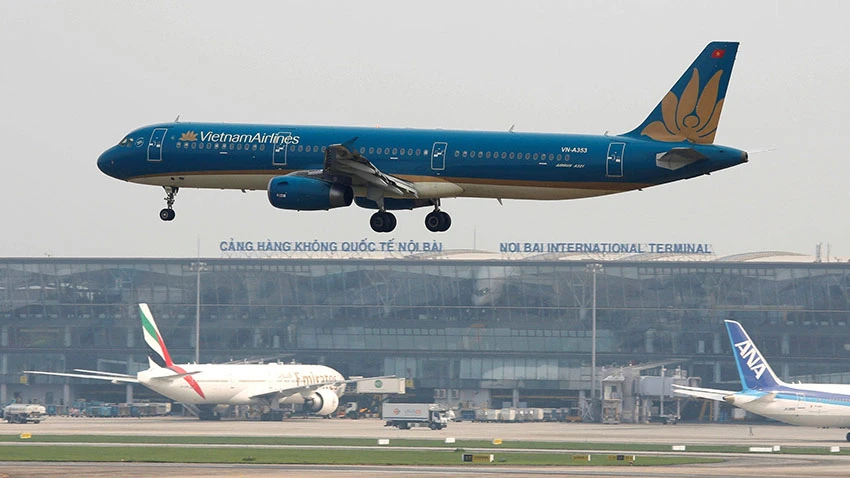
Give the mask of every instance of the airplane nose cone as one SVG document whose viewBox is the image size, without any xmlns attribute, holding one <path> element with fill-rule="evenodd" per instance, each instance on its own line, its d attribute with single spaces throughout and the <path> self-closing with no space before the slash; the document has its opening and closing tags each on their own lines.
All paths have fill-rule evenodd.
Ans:
<svg viewBox="0 0 850 478">
<path fill-rule="evenodd" d="M 746 151 L 742 151 L 741 158 L 742 162 L 744 163 L 748 162 L 748 154 Z"/>
<path fill-rule="evenodd" d="M 114 156 L 110 154 L 111 150 L 107 150 L 98 158 L 97 163 L 98 168 L 105 174 L 112 177 L 115 177 L 115 163 Z"/>
</svg>

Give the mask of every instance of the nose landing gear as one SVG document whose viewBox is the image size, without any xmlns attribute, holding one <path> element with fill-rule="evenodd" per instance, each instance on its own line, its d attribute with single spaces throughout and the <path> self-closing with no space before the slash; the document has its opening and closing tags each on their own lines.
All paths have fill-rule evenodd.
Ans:
<svg viewBox="0 0 850 478">
<path fill-rule="evenodd" d="M 175 201 L 175 197 L 179 190 L 178 187 L 163 186 L 167 195 L 165 199 L 166 201 L 167 207 L 161 210 L 159 214 L 161 220 L 166 221 L 172 221 L 175 217 L 175 212 L 172 207 Z"/>
</svg>

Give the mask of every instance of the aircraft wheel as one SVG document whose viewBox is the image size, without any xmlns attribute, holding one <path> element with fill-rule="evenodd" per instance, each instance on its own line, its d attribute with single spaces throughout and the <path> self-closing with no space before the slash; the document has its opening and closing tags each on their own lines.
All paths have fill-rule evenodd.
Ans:
<svg viewBox="0 0 850 478">
<path fill-rule="evenodd" d="M 175 218 L 175 214 L 176 215 L 174 210 L 169 208 L 165 208 L 160 211 L 159 215 L 161 220 L 166 221 L 171 221 Z"/>
<path fill-rule="evenodd" d="M 378 211 L 370 217 L 370 227 L 376 232 L 391 232 L 395 227 L 397 222 L 395 217 L 393 214 L 382 211 Z"/>
<path fill-rule="evenodd" d="M 434 211 L 426 215 L 425 222 L 426 227 L 429 231 L 434 232 L 440 232 L 441 230 L 440 228 L 443 223 L 441 216 L 440 211 Z"/>
<path fill-rule="evenodd" d="M 440 221 L 440 227 L 439 232 L 443 232 L 447 231 L 450 227 L 452 222 L 449 214 L 443 211 L 439 211 Z"/>
</svg>

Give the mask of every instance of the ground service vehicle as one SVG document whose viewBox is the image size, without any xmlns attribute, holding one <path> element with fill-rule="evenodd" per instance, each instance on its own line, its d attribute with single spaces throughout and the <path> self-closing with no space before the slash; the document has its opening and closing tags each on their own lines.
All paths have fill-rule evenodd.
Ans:
<svg viewBox="0 0 850 478">
<path fill-rule="evenodd" d="M 46 418 L 46 409 L 43 405 L 29 404 L 12 404 L 4 407 L 4 418 L 10 423 L 18 423 L 22 424 L 29 423 L 38 423 Z"/>
<path fill-rule="evenodd" d="M 438 430 L 446 427 L 448 423 L 447 412 L 445 408 L 435 404 L 415 403 L 383 403 L 381 416 L 386 422 L 385 426 L 394 426 L 400 429 L 406 429 L 419 426 L 423 427 L 426 426 L 434 430 Z"/>
</svg>

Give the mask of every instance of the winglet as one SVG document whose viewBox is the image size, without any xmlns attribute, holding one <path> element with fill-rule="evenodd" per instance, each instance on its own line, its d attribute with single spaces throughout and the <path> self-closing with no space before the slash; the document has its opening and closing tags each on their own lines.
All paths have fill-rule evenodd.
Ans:
<svg viewBox="0 0 850 478">
<path fill-rule="evenodd" d="M 168 367 L 174 365 L 149 308 L 146 303 L 140 303 L 139 306 L 144 338 L 149 349 L 149 360 L 161 367 Z"/>
<path fill-rule="evenodd" d="M 739 322 L 726 319 L 725 323 L 732 346 L 738 370 L 744 389 L 769 390 L 784 383 L 776 376 L 767 362 L 752 340 Z"/>
<path fill-rule="evenodd" d="M 641 125 L 623 136 L 641 137 L 664 142 L 687 142 L 699 144 L 712 144 L 714 140 L 739 42 L 713 42 L 708 44 Z"/>
</svg>

